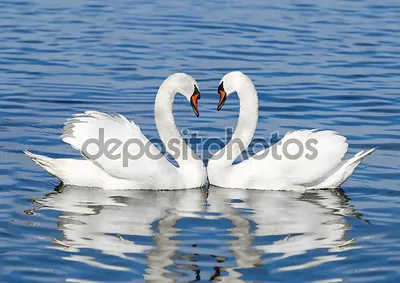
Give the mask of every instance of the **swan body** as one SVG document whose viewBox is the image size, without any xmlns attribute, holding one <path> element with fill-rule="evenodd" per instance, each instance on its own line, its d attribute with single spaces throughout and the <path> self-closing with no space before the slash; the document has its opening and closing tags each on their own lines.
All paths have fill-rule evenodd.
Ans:
<svg viewBox="0 0 400 283">
<path fill-rule="evenodd" d="M 191 76 L 183 73 L 177 73 L 168 77 L 161 85 L 156 97 L 154 112 L 157 129 L 168 153 L 172 154 L 180 167 L 174 167 L 142 133 L 138 125 L 119 114 L 109 114 L 93 111 L 88 111 L 82 114 L 77 114 L 66 122 L 62 136 L 62 140 L 81 152 L 87 160 L 65 159 L 55 159 L 25 151 L 25 152 L 34 162 L 59 179 L 66 185 L 90 187 L 96 187 L 111 190 L 143 189 L 164 190 L 195 188 L 204 186 L 207 179 L 207 174 L 203 163 L 184 141 L 175 124 L 172 109 L 174 97 L 178 92 L 184 95 L 191 103 L 196 116 L 199 115 L 197 105 L 200 95 L 197 83 Z M 101 154 L 97 144 L 87 142 L 96 140 L 103 142 Z M 120 146 L 115 147 L 116 143 Z"/>
<path fill-rule="evenodd" d="M 336 188 L 346 181 L 364 158 L 373 152 L 376 148 L 360 152 L 348 160 L 343 159 L 348 147 L 346 138 L 333 131 L 321 131 L 316 129 L 291 131 L 286 134 L 282 140 L 268 148 L 258 152 L 246 160 L 234 165 L 231 164 L 251 142 L 256 128 L 258 117 L 258 97 L 253 83 L 247 76 L 240 72 L 232 72 L 225 75 L 221 81 L 218 90 L 220 98 L 217 110 L 221 109 L 227 97 L 233 92 L 237 92 L 240 102 L 240 112 L 237 126 L 230 142 L 210 159 L 207 169 L 210 184 L 221 187 L 267 190 L 294 190 L 298 191 L 316 189 Z M 306 151 L 299 156 L 299 145 L 304 148 L 312 146 L 311 151 Z"/>
</svg>

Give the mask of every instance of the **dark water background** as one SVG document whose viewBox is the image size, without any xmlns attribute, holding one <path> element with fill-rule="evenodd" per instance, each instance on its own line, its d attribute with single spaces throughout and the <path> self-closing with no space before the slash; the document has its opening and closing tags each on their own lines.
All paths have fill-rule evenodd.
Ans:
<svg viewBox="0 0 400 283">
<path fill-rule="evenodd" d="M 400 282 L 400 158 L 400 3 L 396 0 L 292 1 L 149 1 L 7 0 L 0 3 L 0 282 L 190 282 L 330 282 Z M 152 108 L 158 86 L 170 74 L 177 71 L 189 73 L 198 80 L 202 94 L 199 118 L 195 118 L 188 103 L 182 98 L 176 99 L 175 113 L 178 126 L 198 133 L 202 138 L 223 136 L 225 127 L 235 127 L 238 111 L 238 99 L 232 96 L 222 111 L 216 112 L 218 82 L 227 71 L 240 70 L 252 77 L 260 96 L 260 119 L 256 135 L 265 137 L 277 131 L 282 135 L 289 130 L 301 128 L 333 129 L 347 137 L 351 154 L 379 145 L 379 150 L 367 158 L 341 190 L 312 192 L 303 194 L 291 192 L 260 192 L 216 189 L 173 192 L 105 192 L 87 189 L 66 188 L 60 193 L 54 192 L 57 181 L 30 161 L 21 151 L 25 148 L 54 157 L 78 157 L 78 153 L 59 139 L 65 119 L 85 110 L 115 111 L 135 120 L 148 137 L 156 137 Z"/>
</svg>

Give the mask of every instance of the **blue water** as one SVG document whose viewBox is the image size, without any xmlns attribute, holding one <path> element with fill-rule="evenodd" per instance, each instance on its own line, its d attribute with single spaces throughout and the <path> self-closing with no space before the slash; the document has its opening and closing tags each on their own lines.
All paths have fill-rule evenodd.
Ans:
<svg viewBox="0 0 400 283">
<path fill-rule="evenodd" d="M 398 0 L 272 1 L 149 1 L 7 0 L 0 3 L 0 282 L 209 282 L 384 282 L 399 282 L 400 276 L 400 36 L 400 6 Z M 260 98 L 260 115 L 257 136 L 267 137 L 275 131 L 281 135 L 290 130 L 302 128 L 332 129 L 348 137 L 351 154 L 379 145 L 378 150 L 366 159 L 340 190 L 317 191 L 308 193 L 226 190 L 214 188 L 173 192 L 105 192 L 93 189 L 57 188 L 58 182 L 21 153 L 24 148 L 53 157 L 80 157 L 78 153 L 59 139 L 65 119 L 85 110 L 114 111 L 136 121 L 147 137 L 157 137 L 152 110 L 156 91 L 161 82 L 172 72 L 187 72 L 198 80 L 202 94 L 199 119 L 194 116 L 190 107 L 183 97 L 176 98 L 175 113 L 178 126 L 197 133 L 201 137 L 223 137 L 225 128 L 235 126 L 238 113 L 238 97 L 230 97 L 222 111 L 216 112 L 218 82 L 230 70 L 242 70 L 255 82 Z"/>
</svg>

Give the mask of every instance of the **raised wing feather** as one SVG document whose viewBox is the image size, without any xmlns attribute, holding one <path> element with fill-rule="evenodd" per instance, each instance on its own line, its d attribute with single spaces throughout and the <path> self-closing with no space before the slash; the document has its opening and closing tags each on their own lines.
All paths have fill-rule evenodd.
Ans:
<svg viewBox="0 0 400 283">
<path fill-rule="evenodd" d="M 273 145 L 267 149 L 259 152 L 247 160 L 244 161 L 242 166 L 246 166 L 247 170 L 251 168 L 250 175 L 259 176 L 267 176 L 283 180 L 287 183 L 294 185 L 310 186 L 320 182 L 335 169 L 339 165 L 347 151 L 348 146 L 346 138 L 333 131 L 319 131 L 315 130 L 302 130 L 289 132 L 283 137 L 281 141 Z"/>
<path fill-rule="evenodd" d="M 63 141 L 69 144 L 74 148 L 80 151 L 87 159 L 91 160 L 110 175 L 117 178 L 141 180 L 156 177 L 157 170 L 171 170 L 171 165 L 165 158 L 161 156 L 161 152 L 143 135 L 138 125 L 119 114 L 110 114 L 94 111 L 87 111 L 82 114 L 77 114 L 66 122 L 64 127 L 64 131 L 61 137 Z M 153 157 L 157 156 L 157 158 L 150 158 L 150 153 Z"/>
</svg>

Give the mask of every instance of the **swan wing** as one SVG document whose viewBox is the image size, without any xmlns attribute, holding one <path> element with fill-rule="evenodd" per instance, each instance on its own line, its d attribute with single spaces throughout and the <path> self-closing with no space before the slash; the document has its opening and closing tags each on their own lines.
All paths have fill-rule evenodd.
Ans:
<svg viewBox="0 0 400 283">
<path fill-rule="evenodd" d="M 322 181 L 338 167 L 347 151 L 348 146 L 346 138 L 333 131 L 321 131 L 315 129 L 311 130 L 300 130 L 288 132 L 279 142 L 266 149 L 262 150 L 243 162 L 242 169 L 246 168 L 250 174 L 254 176 L 268 176 L 267 178 L 273 177 L 275 180 L 279 178 L 287 184 L 292 185 L 310 186 Z"/>
<path fill-rule="evenodd" d="M 63 133 L 61 136 L 62 140 L 70 145 L 88 159 L 92 161 L 110 175 L 117 178 L 127 179 L 139 181 L 144 178 L 156 178 L 158 172 L 169 172 L 173 167 L 166 158 L 162 156 L 160 150 L 151 143 L 142 133 L 138 125 L 119 114 L 110 114 L 94 111 L 87 111 L 81 114 L 75 114 L 73 118 L 67 120 L 65 124 Z"/>
</svg>

